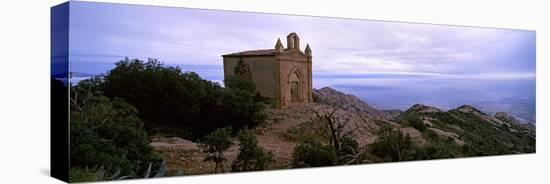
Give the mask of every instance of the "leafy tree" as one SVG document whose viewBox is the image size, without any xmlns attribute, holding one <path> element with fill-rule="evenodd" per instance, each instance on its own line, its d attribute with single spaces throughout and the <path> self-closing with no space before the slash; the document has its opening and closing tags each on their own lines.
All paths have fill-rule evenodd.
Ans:
<svg viewBox="0 0 550 184">
<path fill-rule="evenodd" d="M 313 137 L 309 137 L 300 141 L 295 147 L 292 155 L 293 159 L 292 163 L 293 167 L 312 167 L 327 166 L 336 165 L 337 159 L 333 146 L 324 144 L 319 140 Z"/>
<path fill-rule="evenodd" d="M 138 118 L 136 109 L 120 98 L 110 99 L 102 95 L 97 84 L 100 83 L 98 78 L 91 78 L 93 79 L 82 81 L 78 85 L 71 88 L 70 107 L 71 118 L 70 135 L 70 166 L 72 170 L 79 169 L 104 167 L 104 171 L 107 176 L 119 170 L 121 175 L 130 176 L 135 176 L 145 170 L 147 164 L 152 163 L 158 164 L 159 158 L 153 151 L 149 144 L 149 138 L 144 130 L 142 121 Z"/>
<path fill-rule="evenodd" d="M 256 87 L 256 86 L 251 80 L 251 79 L 244 78 L 237 76 L 228 76 L 224 81 L 225 86 L 228 88 L 232 89 L 236 89 L 246 91 L 251 93 L 254 94 L 257 92 Z"/>
<path fill-rule="evenodd" d="M 221 172 L 224 172 L 223 162 L 227 160 L 224 155 L 224 151 L 225 151 L 233 145 L 232 141 L 230 140 L 231 130 L 230 128 L 220 128 L 209 134 L 199 143 L 199 146 L 206 155 L 204 161 L 210 161 L 215 162 L 214 172 L 217 172 L 219 168 Z"/>
<path fill-rule="evenodd" d="M 229 91 L 225 97 L 223 97 L 227 100 L 226 106 L 232 110 L 230 111 L 237 111 L 238 113 L 233 112 L 227 115 L 228 118 L 231 118 L 230 122 L 235 122 L 231 125 L 237 128 L 241 128 L 254 126 L 263 121 L 267 116 L 262 110 L 265 109 L 267 103 L 270 103 L 268 99 L 262 97 L 256 89 L 256 85 L 250 79 L 237 76 L 228 76 L 224 81 L 227 90 Z"/>
<path fill-rule="evenodd" d="M 163 131 L 194 139 L 199 138 L 219 128 L 230 126 L 235 130 L 248 126 L 252 127 L 263 121 L 266 117 L 262 112 L 264 106 L 253 99 L 255 95 L 251 90 L 255 88 L 251 82 L 241 81 L 229 81 L 228 88 L 223 88 L 219 84 L 203 79 L 194 72 L 182 72 L 179 67 L 164 66 L 160 61 L 153 59 L 146 61 L 125 59 L 115 63 L 116 67 L 105 76 L 102 84 L 105 95 L 111 98 L 119 97 L 124 99 L 131 104 L 136 107 L 148 130 L 157 131 Z M 173 130 L 190 130 L 177 132 Z M 189 137 L 189 132 L 193 134 Z"/>
<path fill-rule="evenodd" d="M 257 140 L 254 134 L 250 131 L 245 129 L 239 133 L 239 142 L 240 151 L 236 159 L 232 164 L 232 171 L 250 171 L 265 170 L 269 164 L 273 162 L 273 156 L 271 152 L 267 152 L 262 148 L 257 145 Z"/>
</svg>

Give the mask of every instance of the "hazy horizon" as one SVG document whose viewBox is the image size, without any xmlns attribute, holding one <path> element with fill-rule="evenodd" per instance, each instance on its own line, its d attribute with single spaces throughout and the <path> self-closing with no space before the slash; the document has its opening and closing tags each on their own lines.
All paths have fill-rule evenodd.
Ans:
<svg viewBox="0 0 550 184">
<path fill-rule="evenodd" d="M 246 50 L 273 48 L 278 37 L 285 43 L 287 33 L 296 32 L 300 37 L 302 51 L 309 42 L 313 52 L 313 88 L 329 87 L 356 95 L 376 108 L 404 110 L 414 104 L 419 103 L 435 106 L 447 110 L 463 104 L 471 104 L 488 113 L 503 111 L 528 121 L 535 123 L 535 83 L 536 79 L 535 42 L 536 33 L 532 31 L 406 23 L 282 15 L 146 6 L 82 2 L 71 2 L 70 31 L 70 51 L 71 71 L 83 74 L 82 78 L 103 73 L 114 67 L 114 63 L 126 57 L 143 59 L 156 58 L 170 66 L 179 66 L 185 71 L 194 71 L 206 79 L 221 82 L 223 78 L 222 55 Z"/>
</svg>

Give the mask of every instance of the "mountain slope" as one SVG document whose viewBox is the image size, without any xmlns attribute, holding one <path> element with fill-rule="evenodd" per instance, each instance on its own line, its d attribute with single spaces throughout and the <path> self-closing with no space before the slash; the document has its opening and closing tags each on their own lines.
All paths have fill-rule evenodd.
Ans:
<svg viewBox="0 0 550 184">
<path fill-rule="evenodd" d="M 344 93 L 336 90 L 329 87 L 325 87 L 320 89 L 314 89 L 313 91 L 314 101 L 321 103 L 329 104 L 349 110 L 353 110 L 360 113 L 365 113 L 369 118 L 376 119 L 385 119 L 387 115 L 386 113 L 380 110 L 374 108 L 370 106 L 365 102 L 353 95 Z"/>
<path fill-rule="evenodd" d="M 514 126 L 512 121 L 503 121 L 503 115 L 499 114 L 500 119 L 486 114 L 472 106 L 464 105 L 445 112 L 433 107 L 419 105 L 415 105 L 401 115 L 397 117 L 397 121 L 406 123 L 412 119 L 417 119 L 421 121 L 428 127 L 427 131 L 431 131 L 439 135 L 447 135 L 446 137 L 453 140 L 456 144 L 463 145 L 463 156 L 474 156 L 493 155 L 535 152 L 535 134 L 534 132 L 520 126 Z"/>
</svg>

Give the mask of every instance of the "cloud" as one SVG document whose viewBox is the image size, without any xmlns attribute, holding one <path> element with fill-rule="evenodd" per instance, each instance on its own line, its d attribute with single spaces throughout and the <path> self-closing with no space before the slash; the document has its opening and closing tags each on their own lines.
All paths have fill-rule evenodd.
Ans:
<svg viewBox="0 0 550 184">
<path fill-rule="evenodd" d="M 295 16 L 174 8 L 88 3 L 78 2 L 83 6 L 75 6 L 71 22 L 71 53 L 83 55 L 111 55 L 144 58 L 157 58 L 169 64 L 221 65 L 221 55 L 245 50 L 273 48 L 277 38 L 281 38 L 284 43 L 287 33 L 297 32 L 301 38 L 301 49 L 305 48 L 305 44 L 309 43 L 313 51 L 314 73 L 325 75 L 405 72 L 414 73 L 432 73 L 447 74 L 450 79 L 459 75 L 492 78 L 505 78 L 520 73 L 535 73 L 535 32 L 529 31 L 419 24 L 375 21 Z"/>
</svg>

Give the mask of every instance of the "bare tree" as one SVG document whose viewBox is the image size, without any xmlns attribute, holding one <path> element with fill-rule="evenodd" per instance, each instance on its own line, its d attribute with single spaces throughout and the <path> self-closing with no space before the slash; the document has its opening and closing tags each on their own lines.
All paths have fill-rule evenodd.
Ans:
<svg viewBox="0 0 550 184">
<path fill-rule="evenodd" d="M 353 133 L 355 133 L 356 129 L 352 130 L 345 130 L 346 126 L 349 124 L 349 120 L 345 121 L 341 121 L 335 114 L 339 109 L 347 110 L 347 108 L 335 108 L 330 111 L 326 113 L 321 113 L 318 111 L 314 111 L 317 119 L 322 121 L 326 123 L 327 131 L 330 138 L 330 145 L 334 146 L 335 155 L 337 156 L 336 165 L 347 165 L 360 162 L 360 156 L 364 153 L 366 149 L 364 148 L 353 147 L 350 145 L 343 144 L 345 140 L 353 140 Z"/>
</svg>

